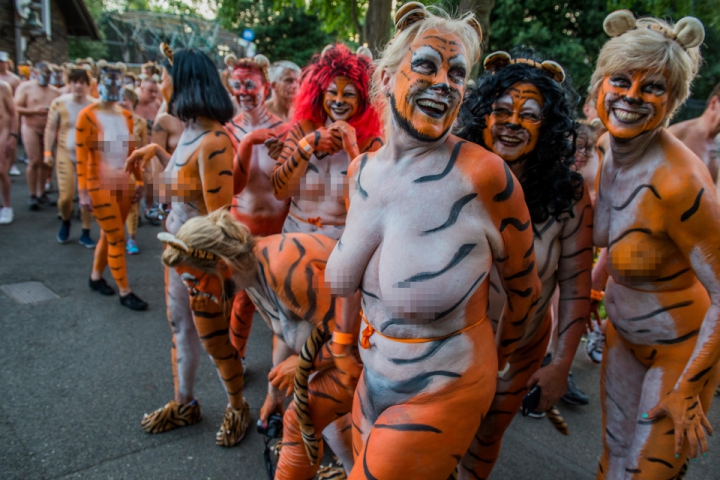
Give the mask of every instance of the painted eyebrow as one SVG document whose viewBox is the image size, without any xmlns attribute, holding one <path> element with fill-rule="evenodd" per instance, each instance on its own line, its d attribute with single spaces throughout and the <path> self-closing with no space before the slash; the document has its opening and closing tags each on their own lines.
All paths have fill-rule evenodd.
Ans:
<svg viewBox="0 0 720 480">
<path fill-rule="evenodd" d="M 443 62 L 444 58 L 443 54 L 440 51 L 429 45 L 422 45 L 415 50 L 412 54 L 412 60 L 416 60 L 416 56 L 421 56 L 433 57 L 436 55 L 437 57 L 432 59 L 439 61 L 441 63 Z"/>
<path fill-rule="evenodd" d="M 435 39 L 441 41 L 446 44 L 449 42 L 445 39 L 439 36 L 435 35 L 428 35 L 422 38 L 425 39 Z"/>
</svg>

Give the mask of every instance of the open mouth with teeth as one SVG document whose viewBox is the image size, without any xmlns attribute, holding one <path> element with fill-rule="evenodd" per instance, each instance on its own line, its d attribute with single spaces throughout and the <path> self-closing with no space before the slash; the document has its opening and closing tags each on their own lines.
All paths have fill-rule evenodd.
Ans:
<svg viewBox="0 0 720 480">
<path fill-rule="evenodd" d="M 345 104 L 337 106 L 334 106 L 336 105 L 331 106 L 331 110 L 335 116 L 341 117 L 345 115 L 350 112 L 351 108 L 349 105 Z"/>
<path fill-rule="evenodd" d="M 612 111 L 615 117 L 622 123 L 630 124 L 635 123 L 644 118 L 647 115 L 643 113 L 633 112 L 629 111 L 618 108 L 613 108 Z"/>
<path fill-rule="evenodd" d="M 510 147 L 514 147 L 519 145 L 523 143 L 523 139 L 517 137 L 505 135 L 500 135 L 498 138 L 501 143 L 506 146 Z"/>
<path fill-rule="evenodd" d="M 429 99 L 419 99 L 416 103 L 421 111 L 428 116 L 438 119 L 443 117 L 448 110 L 449 107 L 446 104 Z"/>
</svg>

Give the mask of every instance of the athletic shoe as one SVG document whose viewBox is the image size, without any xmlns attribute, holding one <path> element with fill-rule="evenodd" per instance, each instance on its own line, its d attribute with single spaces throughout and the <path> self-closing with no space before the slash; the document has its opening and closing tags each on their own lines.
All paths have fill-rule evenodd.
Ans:
<svg viewBox="0 0 720 480">
<path fill-rule="evenodd" d="M 162 433 L 177 428 L 192 425 L 198 423 L 201 419 L 201 415 L 199 403 L 195 400 L 186 405 L 180 405 L 172 399 L 168 404 L 150 414 L 145 414 L 141 423 L 141 428 L 148 433 Z"/>
<path fill-rule="evenodd" d="M 40 209 L 40 204 L 37 196 L 33 195 L 29 198 L 28 202 L 28 206 L 31 211 L 39 211 Z"/>
<path fill-rule="evenodd" d="M 120 296 L 119 298 L 122 305 L 133 310 L 139 311 L 147 309 L 148 305 L 147 303 L 143 301 L 132 292 L 124 296 Z"/>
<path fill-rule="evenodd" d="M 10 176 L 19 176 L 21 175 L 21 171 L 17 168 L 17 166 L 13 164 L 10 168 L 9 172 L 8 172 Z"/>
<path fill-rule="evenodd" d="M 47 192 L 52 193 L 53 189 L 53 187 L 52 183 L 48 181 L 48 182 L 45 183 L 45 192 Z"/>
<path fill-rule="evenodd" d="M 528 413 L 528 417 L 537 419 L 541 419 L 545 417 L 546 415 L 547 414 L 543 411 L 531 411 Z"/>
<path fill-rule="evenodd" d="M 146 210 L 144 214 L 145 218 L 154 226 L 158 226 L 161 224 L 161 220 L 159 219 L 160 213 L 157 204 Z"/>
<path fill-rule="evenodd" d="M 585 352 L 589 361 L 594 364 L 599 364 L 602 362 L 602 358 L 605 340 L 605 335 L 597 329 L 590 331 L 587 335 L 587 340 L 585 346 Z"/>
<path fill-rule="evenodd" d="M 223 422 L 219 430 L 216 434 L 216 443 L 218 446 L 231 447 L 240 442 L 244 436 L 250 423 L 250 410 L 247 402 L 243 397 L 243 403 L 240 409 L 235 409 L 229 405 L 227 406 Z"/>
<path fill-rule="evenodd" d="M 0 211 L 0 224 L 5 225 L 3 224 L 8 224 L 12 223 L 14 217 L 13 210 L 12 208 L 8 207 L 3 207 Z"/>
<path fill-rule="evenodd" d="M 100 280 L 95 280 L 89 279 L 89 286 L 92 291 L 97 291 L 103 295 L 110 296 L 115 294 L 114 289 L 110 286 L 107 283 L 103 278 L 98 279 Z"/>
<path fill-rule="evenodd" d="M 140 253 L 139 248 L 136 243 L 134 239 L 128 239 L 127 243 L 126 244 L 126 251 L 128 255 L 136 255 Z"/>
<path fill-rule="evenodd" d="M 63 221 L 59 230 L 57 234 L 57 239 L 58 243 L 63 244 L 67 243 L 69 238 L 70 230 L 70 225 L 71 227 L 70 221 Z"/>
<path fill-rule="evenodd" d="M 588 396 L 578 387 L 574 380 L 572 372 L 570 372 L 567 383 L 567 387 L 566 391 L 561 400 L 568 404 L 573 405 L 587 405 L 589 402 Z"/>
<path fill-rule="evenodd" d="M 83 229 L 81 236 L 78 242 L 79 244 L 84 246 L 89 249 L 95 248 L 96 244 L 96 243 L 90 236 L 90 234 L 89 229 Z"/>
<path fill-rule="evenodd" d="M 48 193 L 44 193 L 41 197 L 38 198 L 38 201 L 41 205 L 46 206 L 54 206 L 58 205 L 56 201 L 51 199 L 47 194 Z"/>
</svg>

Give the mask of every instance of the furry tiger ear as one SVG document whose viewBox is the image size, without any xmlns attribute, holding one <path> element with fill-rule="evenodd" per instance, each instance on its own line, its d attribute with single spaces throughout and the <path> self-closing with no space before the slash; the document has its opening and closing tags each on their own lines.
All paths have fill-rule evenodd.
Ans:
<svg viewBox="0 0 720 480">
<path fill-rule="evenodd" d="M 395 26 L 398 32 L 406 29 L 417 22 L 425 19 L 427 15 L 426 7 L 422 3 L 416 2 L 409 2 L 398 9 L 395 15 L 394 20 Z"/>
<path fill-rule="evenodd" d="M 127 68 L 125 64 L 121 62 L 118 62 L 113 66 L 123 74 L 126 72 Z"/>
<path fill-rule="evenodd" d="M 108 62 L 103 59 L 102 59 L 98 61 L 96 65 L 98 69 L 98 70 L 102 71 L 103 69 L 107 68 L 108 64 Z"/>
<path fill-rule="evenodd" d="M 618 10 L 609 14 L 605 19 L 603 23 L 604 32 L 611 37 L 616 37 L 636 27 L 636 20 L 633 14 L 628 10 Z"/>
<path fill-rule="evenodd" d="M 164 42 L 160 44 L 160 48 L 161 52 L 166 59 L 167 59 L 171 66 L 173 65 L 174 53 L 170 46 Z"/>
<path fill-rule="evenodd" d="M 471 26 L 478 36 L 478 43 L 482 43 L 483 41 L 483 35 L 482 28 L 480 22 L 476 19 L 474 15 L 467 19 L 467 23 Z"/>
<path fill-rule="evenodd" d="M 326 53 L 332 49 L 336 47 L 335 46 L 334 44 L 327 44 L 323 49 L 321 53 L 321 56 L 325 56 Z"/>
<path fill-rule="evenodd" d="M 256 64 L 263 69 L 267 69 L 270 65 L 270 63 L 269 59 L 265 56 L 261 54 L 260 54 L 253 56 L 253 59 Z"/>
<path fill-rule="evenodd" d="M 565 73 L 563 68 L 557 63 L 553 61 L 543 61 L 541 65 L 549 76 L 559 83 L 563 83 L 565 79 Z"/>
<path fill-rule="evenodd" d="M 182 241 L 178 239 L 173 235 L 167 232 L 161 232 L 157 234 L 158 241 L 159 240 L 162 242 L 172 246 L 187 253 L 190 251 L 189 247 Z"/>
<path fill-rule="evenodd" d="M 696 17 L 685 17 L 677 22 L 673 30 L 677 42 L 681 44 L 685 49 L 696 47 L 703 43 L 705 36 L 705 31 L 702 23 Z"/>
<path fill-rule="evenodd" d="M 603 127 L 603 125 L 602 121 L 598 118 L 595 118 L 589 122 L 589 125 L 594 128 L 597 129 Z"/>
<path fill-rule="evenodd" d="M 357 50 L 356 54 L 359 56 L 362 56 L 366 58 L 371 61 L 373 60 L 373 55 L 370 49 L 364 46 L 360 46 Z"/>
<path fill-rule="evenodd" d="M 226 55 L 224 59 L 224 62 L 226 66 L 232 68 L 236 65 L 237 61 L 237 58 L 235 54 L 231 53 L 227 55 Z"/>
<path fill-rule="evenodd" d="M 504 51 L 499 51 L 491 53 L 487 56 L 483 64 L 484 69 L 492 73 L 495 73 L 511 63 L 511 58 L 510 54 Z"/>
</svg>

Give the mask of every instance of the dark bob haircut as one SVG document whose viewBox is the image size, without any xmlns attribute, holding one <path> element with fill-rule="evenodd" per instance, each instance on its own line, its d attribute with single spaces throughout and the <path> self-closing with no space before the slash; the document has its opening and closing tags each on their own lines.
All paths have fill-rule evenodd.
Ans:
<svg viewBox="0 0 720 480">
<path fill-rule="evenodd" d="M 221 81 L 217 69 L 208 56 L 197 49 L 182 49 L 174 53 L 172 78 L 173 92 L 170 102 L 177 117 L 182 121 L 190 121 L 201 117 L 216 120 L 223 125 L 232 119 L 234 110 L 228 94 Z"/>
<path fill-rule="evenodd" d="M 90 80 L 88 72 L 84 69 L 80 68 L 73 68 L 68 75 L 68 82 L 73 83 L 82 82 L 88 85 L 90 84 Z"/>
<path fill-rule="evenodd" d="M 543 223 L 553 215 L 556 219 L 565 212 L 572 214 L 572 204 L 583 197 L 583 176 L 570 168 L 574 163 L 575 143 L 577 128 L 574 113 L 578 95 L 568 86 L 568 79 L 562 85 L 550 78 L 542 69 L 522 63 L 508 65 L 494 74 L 486 73 L 478 79 L 476 87 L 464 101 L 460 113 L 461 128 L 457 134 L 462 138 L 488 148 L 483 139 L 483 130 L 487 128 L 486 119 L 491 112 L 493 103 L 513 85 L 519 82 L 527 82 L 536 86 L 544 98 L 542 113 L 543 119 L 536 148 L 526 157 L 526 167 L 520 181 L 533 224 Z M 524 49 L 513 53 L 512 58 L 528 58 L 541 62 L 532 50 Z"/>
</svg>

